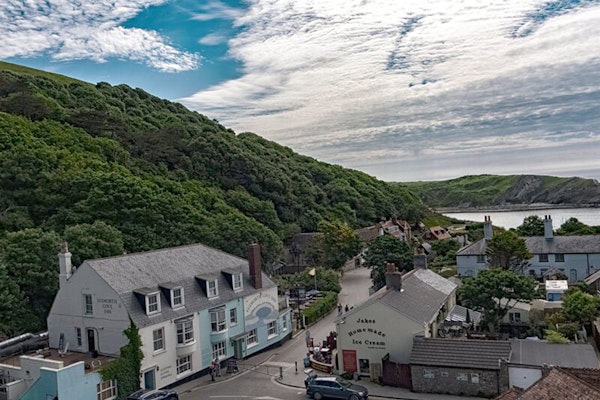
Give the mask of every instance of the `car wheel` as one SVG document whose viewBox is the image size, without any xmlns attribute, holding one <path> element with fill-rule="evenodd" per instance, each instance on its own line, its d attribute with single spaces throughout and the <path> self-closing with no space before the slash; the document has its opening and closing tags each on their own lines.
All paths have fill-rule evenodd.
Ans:
<svg viewBox="0 0 600 400">
<path fill-rule="evenodd" d="M 313 395 L 313 398 L 316 400 L 321 400 L 323 399 L 323 395 L 319 392 L 315 392 Z"/>
<path fill-rule="evenodd" d="M 359 396 L 355 394 L 353 394 L 347 399 L 350 400 L 360 400 Z"/>
</svg>

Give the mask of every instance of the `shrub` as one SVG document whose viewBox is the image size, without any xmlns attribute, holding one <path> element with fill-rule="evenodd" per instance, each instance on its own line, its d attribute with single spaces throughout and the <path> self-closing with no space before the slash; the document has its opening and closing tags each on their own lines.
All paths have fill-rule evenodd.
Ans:
<svg viewBox="0 0 600 400">
<path fill-rule="evenodd" d="M 560 333 L 556 331 L 550 330 L 545 330 L 545 332 L 546 338 L 549 343 L 560 344 L 565 344 L 570 342 L 569 340 Z"/>
<path fill-rule="evenodd" d="M 317 299 L 315 303 L 306 309 L 304 310 L 303 314 L 306 319 L 306 324 L 309 325 L 315 322 L 322 317 L 327 314 L 332 310 L 337 307 L 338 301 L 338 294 L 335 292 L 327 292 L 325 297 Z"/>
</svg>

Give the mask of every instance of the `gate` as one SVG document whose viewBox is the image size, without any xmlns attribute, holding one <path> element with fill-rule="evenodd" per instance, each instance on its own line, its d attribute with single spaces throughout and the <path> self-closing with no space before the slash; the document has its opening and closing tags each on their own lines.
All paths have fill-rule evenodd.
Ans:
<svg viewBox="0 0 600 400">
<path fill-rule="evenodd" d="M 402 364 L 393 362 L 389 359 L 389 353 L 382 359 L 383 373 L 383 383 L 390 386 L 412 389 L 411 372 L 410 365 L 406 364 Z"/>
</svg>

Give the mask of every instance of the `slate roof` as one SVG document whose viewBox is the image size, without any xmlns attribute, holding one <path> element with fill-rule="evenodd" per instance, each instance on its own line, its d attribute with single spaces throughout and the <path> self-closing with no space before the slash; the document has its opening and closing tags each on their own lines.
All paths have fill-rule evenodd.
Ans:
<svg viewBox="0 0 600 400">
<path fill-rule="evenodd" d="M 456 289 L 456 285 L 432 271 L 427 269 L 415 269 L 402 276 L 402 291 L 382 289 L 379 291 L 384 291 L 380 298 L 380 302 L 387 305 L 412 320 L 420 324 L 431 321 L 450 295 Z"/>
<path fill-rule="evenodd" d="M 483 255 L 486 253 L 487 245 L 487 239 L 481 239 L 462 248 L 457 251 L 456 256 Z"/>
<path fill-rule="evenodd" d="M 551 239 L 547 239 L 543 236 L 523 237 L 525 241 L 528 250 L 533 254 L 595 254 L 600 253 L 600 235 L 579 235 L 575 236 L 555 236 Z M 464 255 L 481 255 L 486 253 L 487 242 L 484 238 L 474 243 L 461 249 L 457 252 L 457 256 Z"/>
<path fill-rule="evenodd" d="M 395 310 L 399 313 L 419 324 L 427 323 L 431 321 L 444 303 L 455 290 L 457 286 L 453 283 L 434 272 L 428 269 L 415 269 L 410 271 L 402 276 L 402 290 L 400 291 L 384 287 L 377 292 L 366 301 L 344 314 L 344 317 L 365 308 L 374 303 L 379 302 L 388 306 Z"/>
<path fill-rule="evenodd" d="M 467 312 L 468 310 L 470 320 L 474 325 L 478 325 L 482 317 L 482 313 L 459 305 L 455 305 L 445 318 L 445 321 L 450 321 L 467 322 Z"/>
<path fill-rule="evenodd" d="M 595 282 L 599 279 L 600 279 L 600 270 L 597 271 L 585 278 L 584 282 L 589 285 L 593 284 Z"/>
<path fill-rule="evenodd" d="M 577 344 L 573 343 L 567 344 L 553 344 L 545 341 L 512 339 L 512 354 L 510 360 L 511 364 L 542 366 L 544 364 L 551 366 L 569 367 L 578 368 L 600 368 L 600 363 L 593 347 L 589 344 Z"/>
<path fill-rule="evenodd" d="M 244 259 L 201 244 L 183 246 L 101 259 L 85 261 L 80 268 L 88 267 L 92 269 L 114 289 L 120 297 L 134 323 L 139 328 L 152 325 L 164 321 L 187 316 L 195 312 L 224 304 L 230 300 L 257 292 L 250 281 L 248 261 Z M 133 291 L 143 292 L 153 288 L 161 294 L 161 312 L 155 315 L 147 316 L 144 308 Z M 171 287 L 183 286 L 185 307 L 173 310 L 170 306 L 169 300 L 160 289 L 159 285 Z M 196 276 L 205 277 L 212 276 L 218 280 L 219 293 L 216 299 L 208 299 L 201 284 L 197 281 Z M 234 292 L 226 274 L 221 272 L 242 271 L 243 290 Z M 263 272 L 262 276 L 263 290 L 277 286 Z"/>
<path fill-rule="evenodd" d="M 600 398 L 600 390 L 567 372 L 558 368 L 554 368 L 546 376 L 539 380 L 519 395 L 516 399 L 521 400 L 556 400 L 560 399 L 579 400 L 596 400 Z"/>
<path fill-rule="evenodd" d="M 500 370 L 500 359 L 509 360 L 511 351 L 511 345 L 509 341 L 482 340 L 466 339 L 447 339 L 415 337 L 409 363 L 415 365 L 452 367 L 494 370 Z"/>
</svg>

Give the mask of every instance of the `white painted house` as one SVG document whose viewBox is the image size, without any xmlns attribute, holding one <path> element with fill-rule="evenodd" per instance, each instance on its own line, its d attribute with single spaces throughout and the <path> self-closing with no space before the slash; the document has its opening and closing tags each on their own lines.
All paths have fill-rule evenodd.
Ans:
<svg viewBox="0 0 600 400">
<path fill-rule="evenodd" d="M 398 364 L 398 370 L 405 371 L 397 374 L 392 370 L 390 378 L 397 385 L 410 384 L 410 373 L 408 364 L 413 344 L 413 339 L 416 334 L 421 334 L 427 337 L 436 337 L 440 326 L 445 318 L 456 304 L 456 285 L 427 268 L 424 254 L 415 255 L 415 269 L 403 275 L 395 269 L 394 264 L 388 264 L 388 271 L 386 275 L 386 286 L 375 293 L 366 301 L 343 314 L 336 320 L 337 334 L 338 364 L 341 372 L 352 372 L 375 379 L 387 375 L 386 361 Z"/>
<path fill-rule="evenodd" d="M 544 219 L 544 236 L 523 237 L 529 251 L 533 256 L 523 273 L 536 278 L 547 278 L 551 272 L 559 272 L 567 277 L 570 284 L 583 280 L 590 275 L 600 270 L 600 235 L 553 236 L 552 219 L 547 215 Z M 461 249 L 456 254 L 458 276 L 475 276 L 483 269 L 488 268 L 488 259 L 486 253 L 488 241 L 492 239 L 492 223 L 490 218 L 486 217 L 484 223 L 484 238 Z"/>
<path fill-rule="evenodd" d="M 216 357 L 221 361 L 234 357 L 243 358 L 282 341 L 291 336 L 290 311 L 286 304 L 279 301 L 276 285 L 261 271 L 260 247 L 255 244 L 249 246 L 248 261 L 201 244 L 191 245 L 87 261 L 75 270 L 71 264 L 71 255 L 66 247 L 59 253 L 60 275 L 60 287 L 48 318 L 49 343 L 51 348 L 66 348 L 70 351 L 116 356 L 127 342 L 124 332 L 132 321 L 139 331 L 142 343 L 141 387 L 148 388 L 164 387 L 195 374 L 204 373 Z"/>
</svg>

